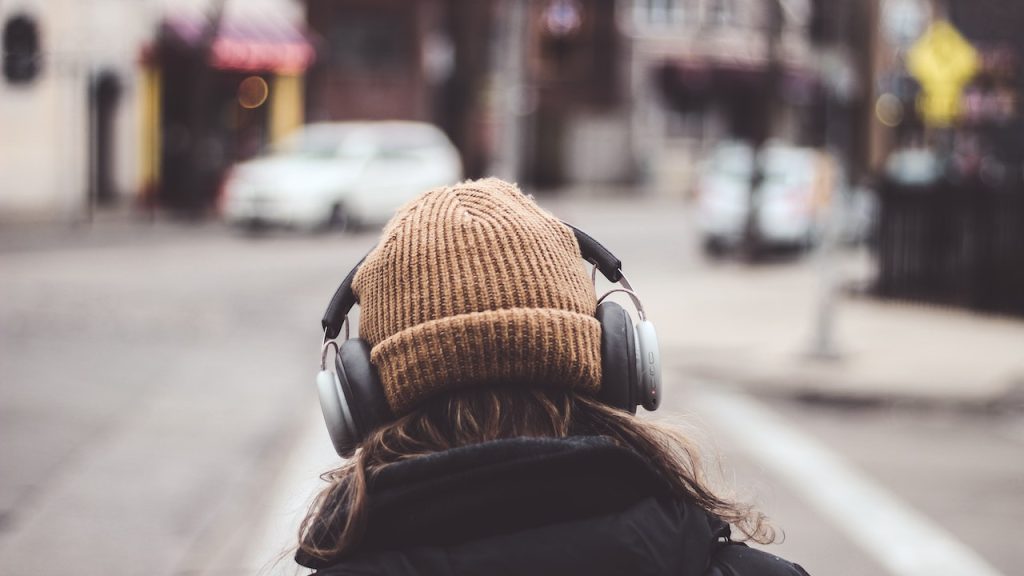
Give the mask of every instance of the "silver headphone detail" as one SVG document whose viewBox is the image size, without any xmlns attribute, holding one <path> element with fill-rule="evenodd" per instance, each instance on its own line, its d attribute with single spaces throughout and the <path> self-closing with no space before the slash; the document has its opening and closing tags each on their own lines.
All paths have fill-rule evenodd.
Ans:
<svg viewBox="0 0 1024 576">
<path fill-rule="evenodd" d="M 339 346 L 336 340 L 329 339 L 325 333 L 321 351 L 320 370 L 317 375 L 316 382 L 321 409 L 333 445 L 337 453 L 344 457 L 358 441 L 357 432 L 355 428 L 348 399 L 336 372 L 327 368 L 327 356 L 330 348 L 334 347 L 334 353 L 332 357 L 336 357 L 339 351 Z M 346 340 L 349 338 L 347 316 L 344 323 Z"/>
<path fill-rule="evenodd" d="M 639 320 L 633 327 L 637 381 L 634 396 L 647 411 L 655 411 L 660 405 L 662 388 L 660 349 L 656 331 L 653 323 L 648 320 L 641 300 L 625 276 L 620 271 L 619 288 L 614 288 L 606 292 L 596 301 L 599 304 L 614 293 L 625 293 L 634 304 Z"/>
<path fill-rule="evenodd" d="M 638 398 L 642 406 L 649 411 L 657 410 L 660 405 L 662 389 L 660 350 L 654 325 L 648 320 L 642 320 L 635 326 L 637 349 Z"/>
</svg>

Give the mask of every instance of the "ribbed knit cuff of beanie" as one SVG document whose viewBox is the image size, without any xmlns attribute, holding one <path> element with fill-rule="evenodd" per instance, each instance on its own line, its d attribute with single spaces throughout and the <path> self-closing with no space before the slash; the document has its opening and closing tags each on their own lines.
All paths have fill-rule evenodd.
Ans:
<svg viewBox="0 0 1024 576">
<path fill-rule="evenodd" d="M 378 370 L 390 407 L 395 414 L 405 414 L 424 400 L 442 392 L 470 386 L 491 385 L 554 386 L 597 392 L 601 382 L 600 325 L 594 317 L 596 296 L 572 232 L 511 184 L 491 178 L 430 190 L 401 208 L 384 229 L 380 243 L 367 257 L 352 283 L 361 307 L 360 334 L 371 345 L 371 360 Z"/>
</svg>

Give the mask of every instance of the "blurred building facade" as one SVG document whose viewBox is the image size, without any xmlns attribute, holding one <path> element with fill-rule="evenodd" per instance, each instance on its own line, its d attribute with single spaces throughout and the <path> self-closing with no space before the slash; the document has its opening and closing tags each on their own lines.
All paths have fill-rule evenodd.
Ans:
<svg viewBox="0 0 1024 576">
<path fill-rule="evenodd" d="M 310 72 L 306 97 L 308 121 L 319 121 L 401 119 L 432 122 L 443 128 L 459 149 L 468 175 L 483 174 L 488 152 L 484 139 L 482 93 L 490 63 L 489 56 L 492 2 L 488 0 L 424 0 L 413 2 L 398 0 L 305 0 L 306 20 L 310 30 L 322 40 L 319 57 Z"/>
<path fill-rule="evenodd" d="M 325 120 L 392 117 L 431 121 L 443 127 L 461 151 L 468 177 L 494 173 L 536 188 L 583 184 L 646 184 L 667 194 L 685 194 L 691 165 L 707 146 L 722 139 L 778 138 L 802 145 L 821 145 L 826 93 L 843 105 L 828 112 L 846 125 L 865 120 L 865 102 L 871 102 L 870 36 L 862 31 L 871 26 L 874 1 L 755 0 L 424 0 L 416 3 L 396 0 L 305 0 L 308 26 L 323 40 L 323 49 L 308 79 L 307 118 Z M 838 26 L 850 14 L 856 22 L 823 60 L 814 27 L 823 19 Z M 775 108 L 764 107 L 766 82 L 777 69 Z M 860 137 L 854 146 L 862 150 L 868 143 Z M 778 17 L 768 6 L 778 6 Z"/>
<path fill-rule="evenodd" d="M 306 0 L 308 26 L 324 41 L 321 56 L 309 74 L 308 119 L 331 120 L 396 118 L 429 121 L 442 127 L 460 150 L 468 177 L 495 173 L 531 186 L 553 186 L 582 181 L 622 181 L 631 177 L 628 118 L 624 104 L 620 57 L 621 38 L 616 22 L 616 2 L 593 0 L 423 0 L 415 3 L 398 0 Z"/>
<path fill-rule="evenodd" d="M 315 48 L 303 30 L 301 3 L 290 0 L 23 0 L 0 3 L 5 71 L 0 82 L 0 219 L 77 220 L 90 217 L 95 209 L 120 204 L 158 205 L 200 214 L 212 208 L 220 179 L 232 162 L 253 155 L 269 141 L 292 130 L 305 120 L 303 72 L 315 58 Z"/>
<path fill-rule="evenodd" d="M 79 219 L 95 205 L 113 203 L 136 192 L 140 176 L 139 123 L 141 108 L 138 59 L 140 48 L 152 34 L 152 6 L 147 3 L 118 0 L 23 0 L 0 3 L 0 24 L 3 28 L 4 73 L 0 80 L 0 194 L 0 218 L 55 219 Z"/>
<path fill-rule="evenodd" d="M 711 145 L 726 139 L 753 142 L 775 139 L 794 145 L 829 149 L 855 172 L 863 171 L 859 158 L 868 154 L 873 86 L 877 0 L 634 0 L 623 13 L 623 26 L 630 38 L 633 129 L 644 180 L 657 190 L 672 195 L 685 194 L 697 161 Z"/>
<path fill-rule="evenodd" d="M 987 141 L 978 144 L 1000 154 L 1010 154 L 1004 161 L 1020 162 L 1024 148 L 1014 136 L 1021 133 L 1019 126 L 1021 119 L 1019 96 L 1024 88 L 1024 42 L 1017 32 L 1024 21 L 1024 4 L 1010 0 L 981 0 L 974 2 L 955 0 L 885 0 L 880 6 L 876 80 L 880 94 L 896 105 L 893 111 L 884 106 L 877 118 L 883 139 L 876 148 L 878 166 L 890 150 L 911 147 L 949 147 L 958 136 Z M 956 110 L 950 121 L 936 124 L 925 119 L 918 104 L 925 88 L 911 70 L 909 55 L 934 24 L 947 21 L 976 59 L 975 70 L 959 90 L 955 104 Z"/>
<path fill-rule="evenodd" d="M 876 103 L 875 163 L 878 168 L 881 206 L 878 239 L 875 248 L 879 271 L 874 290 L 882 296 L 964 307 L 991 312 L 1024 315 L 1024 268 L 1020 267 L 1024 243 L 1024 120 L 1020 104 L 1024 81 L 1024 46 L 1019 31 L 1024 24 L 1024 5 L 1010 0 L 959 1 L 889 0 L 882 4 L 877 83 L 881 92 Z M 947 78 L 956 69 L 950 62 L 957 62 L 967 71 L 958 78 Z M 920 63 L 926 55 L 939 66 L 921 67 Z M 934 102 L 947 104 L 931 110 Z"/>
<path fill-rule="evenodd" d="M 651 186 L 667 194 L 684 194 L 693 166 L 709 144 L 724 140 L 749 140 L 755 137 L 767 111 L 758 105 L 764 101 L 772 41 L 777 43 L 777 58 L 782 77 L 779 89 L 786 94 L 775 113 L 771 136 L 797 143 L 807 139 L 810 128 L 805 111 L 811 104 L 817 84 L 817 63 L 808 32 L 811 5 L 806 1 L 788 2 L 777 30 L 773 32 L 769 2 L 757 0 L 634 0 L 623 12 L 623 22 L 632 42 L 631 65 L 632 123 L 636 134 L 638 159 Z"/>
<path fill-rule="evenodd" d="M 686 195 L 695 160 L 716 141 L 776 138 L 798 145 L 836 148 L 851 172 L 864 175 L 881 170 L 889 150 L 923 138 L 926 131 L 913 109 L 918 90 L 904 63 L 906 50 L 933 17 L 948 15 L 980 50 L 984 70 L 968 88 L 968 110 L 960 127 L 984 145 L 1019 155 L 1016 103 L 1024 75 L 1018 73 L 1024 48 L 1015 34 L 1020 8 L 1009 0 L 931 2 L 927 0 L 181 0 L 22 0 L 0 3 L 6 72 L 0 81 L 0 217 L 29 213 L 54 218 L 79 218 L 97 206 L 131 200 L 202 214 L 214 207 L 219 185 L 232 163 L 246 159 L 305 121 L 396 118 L 429 121 L 442 127 L 460 150 L 467 177 L 496 174 L 535 188 L 583 184 L 642 184 L 668 195 Z M 882 114 L 877 94 L 894 95 L 900 106 L 899 123 Z"/>
<path fill-rule="evenodd" d="M 264 0 L 256 2 L 213 2 L 168 6 L 161 13 L 152 43 L 147 47 L 143 64 L 153 102 L 158 103 L 144 119 L 145 141 L 156 143 L 148 148 L 147 179 L 141 191 L 144 202 L 200 217 L 215 208 L 222 182 L 234 163 L 251 158 L 301 125 L 305 119 L 305 74 L 316 58 L 316 40 L 305 32 L 300 5 L 285 1 Z"/>
<path fill-rule="evenodd" d="M 594 2 L 556 1 L 532 3 L 527 13 L 523 33 L 526 40 L 524 81 L 525 89 L 516 98 L 520 105 L 512 107 L 512 112 L 520 115 L 523 150 L 520 170 L 528 176 L 527 180 L 539 187 L 554 187 L 566 185 L 604 185 L 636 181 L 636 172 L 632 150 L 634 139 L 629 116 L 628 55 L 628 39 L 623 35 L 618 16 L 619 2 Z"/>
</svg>

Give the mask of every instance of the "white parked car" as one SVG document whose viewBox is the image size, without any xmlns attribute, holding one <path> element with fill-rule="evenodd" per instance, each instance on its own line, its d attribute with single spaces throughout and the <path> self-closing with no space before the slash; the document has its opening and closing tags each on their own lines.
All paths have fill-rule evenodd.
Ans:
<svg viewBox="0 0 1024 576">
<path fill-rule="evenodd" d="M 794 147 L 773 143 L 762 149 L 763 178 L 759 191 L 760 204 L 755 224 L 762 244 L 774 246 L 807 246 L 813 244 L 821 233 L 828 204 L 838 185 L 835 162 L 816 149 Z M 725 143 L 715 148 L 704 164 L 698 180 L 698 223 L 707 251 L 714 253 L 740 244 L 744 236 L 750 205 L 750 186 L 753 157 L 751 146 L 741 143 Z"/>
<path fill-rule="evenodd" d="M 225 181 L 220 202 L 221 213 L 228 222 L 240 224 L 262 223 L 292 225 L 311 229 L 329 226 L 370 225 L 384 223 L 402 204 L 429 188 L 457 183 L 463 176 L 459 154 L 448 138 L 436 127 L 425 123 L 402 121 L 317 123 L 305 126 L 261 156 L 234 166 Z"/>
</svg>

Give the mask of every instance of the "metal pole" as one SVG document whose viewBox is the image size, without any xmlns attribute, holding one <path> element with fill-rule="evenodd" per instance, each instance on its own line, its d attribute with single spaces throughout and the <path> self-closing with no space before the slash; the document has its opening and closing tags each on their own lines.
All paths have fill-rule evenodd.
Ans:
<svg viewBox="0 0 1024 576">
<path fill-rule="evenodd" d="M 835 326 L 838 307 L 836 258 L 839 239 L 846 216 L 844 203 L 838 185 L 843 181 L 837 179 L 834 194 L 830 189 L 829 206 L 821 243 L 816 255 L 819 281 L 819 295 L 809 356 L 821 360 L 836 360 L 842 355 L 835 341 Z M 872 85 L 874 48 L 871 44 L 879 13 L 877 0 L 869 0 L 863 3 L 839 3 L 833 13 L 835 20 L 832 30 L 841 30 L 851 21 L 860 23 L 863 28 L 849 38 L 853 53 L 868 60 L 867 67 L 860 61 L 855 67 L 855 78 L 862 101 L 873 102 Z M 836 170 L 846 165 L 851 176 L 845 180 L 851 185 L 858 182 L 860 175 L 863 150 L 853 153 L 847 126 L 839 126 L 840 119 L 835 118 L 835 98 L 849 102 L 857 90 L 850 86 L 850 79 L 839 74 L 828 82 L 824 103 L 824 147 L 834 158 L 844 158 L 845 164 L 837 165 Z M 864 11 L 851 15 L 850 9 Z"/>
<path fill-rule="evenodd" d="M 760 188 L 764 178 L 764 173 L 760 158 L 764 145 L 773 133 L 773 119 L 775 115 L 777 95 L 781 77 L 780 44 L 783 25 L 782 8 L 778 0 L 770 0 L 765 3 L 766 15 L 765 35 L 767 56 L 764 84 L 764 92 L 761 96 L 763 104 L 759 115 L 756 119 L 752 137 L 752 165 L 748 196 L 748 208 L 745 222 L 742 246 L 742 254 L 749 263 L 756 260 L 760 253 L 761 245 L 758 224 L 760 208 Z"/>
<path fill-rule="evenodd" d="M 819 296 L 814 325 L 814 334 L 809 355 L 813 358 L 821 360 L 834 360 L 840 356 L 834 341 L 834 321 L 836 310 L 836 273 L 834 260 L 838 231 L 838 224 L 843 221 L 842 204 L 838 190 L 829 190 L 829 205 L 820 246 L 816 254 L 819 282 Z M 826 94 L 824 108 L 825 151 L 831 152 L 837 148 L 834 135 L 835 123 L 832 118 L 831 96 Z M 830 181 L 838 176 L 832 172 Z M 832 182 L 828 182 L 826 186 L 831 186 Z"/>
<path fill-rule="evenodd" d="M 87 199 L 87 222 L 91 225 L 94 221 L 99 192 L 100 180 L 100 146 L 99 125 L 100 118 L 99 111 L 99 92 L 97 68 L 94 60 L 90 59 L 87 76 L 85 82 L 88 90 L 89 124 L 87 128 L 89 132 L 89 143 L 90 149 L 87 155 L 89 166 L 89 181 Z"/>
<path fill-rule="evenodd" d="M 499 55 L 501 69 L 499 89 L 503 92 L 502 104 L 500 111 L 502 118 L 502 131 L 499 149 L 499 156 L 494 172 L 501 177 L 513 181 L 518 181 L 522 171 L 522 158 L 523 135 L 521 114 L 528 97 L 524 83 L 523 55 L 525 51 L 524 37 L 526 30 L 525 22 L 527 3 L 516 0 L 507 0 L 504 4 L 505 20 L 503 46 L 503 53 Z"/>
<path fill-rule="evenodd" d="M 208 16 L 208 23 L 198 39 L 194 63 L 195 72 L 190 111 L 190 129 L 191 147 L 189 173 L 189 188 L 185 193 L 187 198 L 184 209 L 193 216 L 200 215 L 205 208 L 205 199 L 201 195 L 203 189 L 203 172 L 201 167 L 206 161 L 207 148 L 206 143 L 209 127 L 207 123 L 209 94 L 214 72 L 210 68 L 210 56 L 213 45 L 219 33 L 227 0 L 214 0 Z"/>
</svg>

